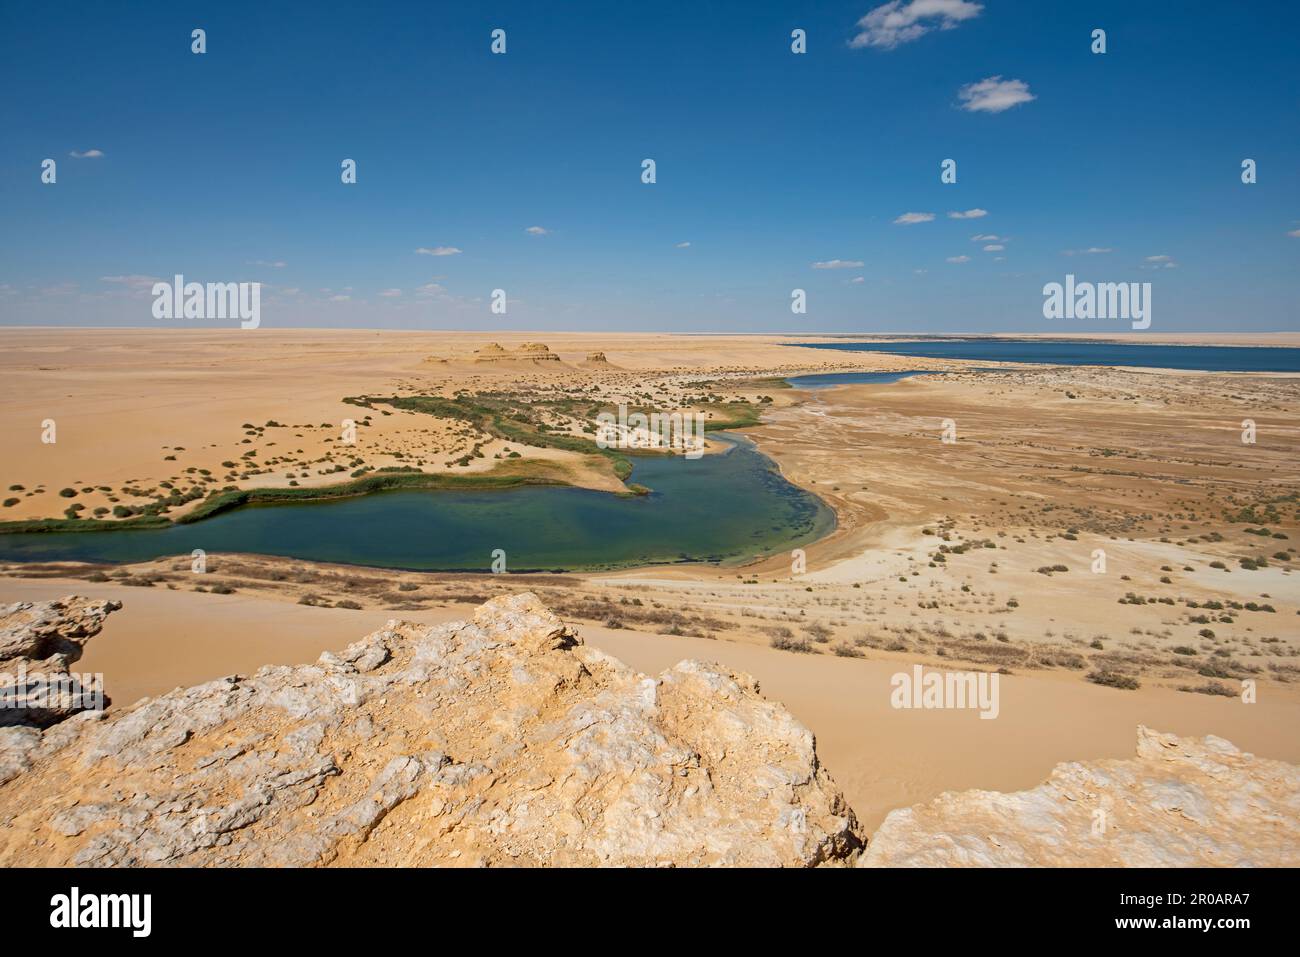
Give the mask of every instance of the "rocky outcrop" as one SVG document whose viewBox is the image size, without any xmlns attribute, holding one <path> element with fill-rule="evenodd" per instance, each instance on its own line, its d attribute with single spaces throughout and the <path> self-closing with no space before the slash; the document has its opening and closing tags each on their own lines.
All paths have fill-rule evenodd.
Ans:
<svg viewBox="0 0 1300 957">
<path fill-rule="evenodd" d="M 947 793 L 930 802 L 890 813 L 874 836 L 859 866 L 1123 866 L 1127 867 L 1300 866 L 1300 768 L 1286 763 L 1258 758 L 1217 737 L 1181 738 L 1139 727 L 1137 758 L 1057 765 L 1044 785 L 1016 793 L 977 791 Z"/>
<path fill-rule="evenodd" d="M 0 865 L 385 865 L 662 866 L 858 864 L 868 866 L 1291 866 L 1300 865 L 1300 768 L 1246 754 L 1220 738 L 1182 739 L 1140 727 L 1136 758 L 1059 765 L 1040 787 L 1016 793 L 965 791 L 891 813 L 866 848 L 857 820 L 817 757 L 812 734 L 779 705 L 762 699 L 754 679 L 689 660 L 650 678 L 591 648 L 528 593 L 489 601 L 468 621 L 431 628 L 399 621 L 309 666 L 271 667 L 146 699 L 121 712 L 82 711 L 48 727 L 0 726 Z M 0 651 L 6 662 L 66 666 L 119 603 L 70 598 L 0 607 Z"/>
<path fill-rule="evenodd" d="M 474 364 L 479 365 L 483 364 L 494 365 L 547 365 L 551 364 L 560 365 L 559 356 L 551 352 L 546 344 L 533 342 L 523 343 L 513 352 L 505 349 L 497 343 L 493 342 L 474 352 Z"/>
<path fill-rule="evenodd" d="M 111 717 L 89 711 L 43 732 L 28 728 L 0 729 L 0 841 L 0 864 L 163 865 L 814 865 L 846 862 L 862 847 L 859 825 L 816 755 L 813 736 L 783 708 L 762 698 L 753 679 L 687 660 L 651 678 L 588 646 L 529 593 L 489 601 L 468 621 L 431 628 L 398 621 L 337 653 L 325 653 L 313 666 L 265 667 L 250 677 L 233 676 L 143 701 Z"/>
<path fill-rule="evenodd" d="M 61 599 L 0 605 L 0 727 L 18 725 L 46 727 L 93 706 L 103 707 L 102 688 L 69 672 L 69 665 L 81 658 L 84 644 L 100 631 L 107 616 L 121 607 L 121 602 L 69 596 Z"/>
<path fill-rule="evenodd" d="M 520 344 L 516 354 L 520 358 L 535 359 L 545 361 L 558 361 L 558 356 L 551 352 L 548 346 L 543 343 L 531 342 Z"/>
</svg>

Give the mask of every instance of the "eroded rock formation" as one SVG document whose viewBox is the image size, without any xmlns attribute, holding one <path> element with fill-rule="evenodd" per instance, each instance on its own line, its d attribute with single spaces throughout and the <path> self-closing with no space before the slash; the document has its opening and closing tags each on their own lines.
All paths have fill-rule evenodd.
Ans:
<svg viewBox="0 0 1300 957">
<path fill-rule="evenodd" d="M 1136 758 L 1059 765 L 1042 786 L 1013 794 L 970 790 L 890 813 L 866 849 L 858 822 L 816 756 L 812 735 L 780 705 L 763 700 L 753 679 L 689 660 L 650 678 L 589 646 L 527 592 L 483 604 L 472 620 L 431 628 L 399 621 L 311 665 L 270 667 L 144 700 L 121 712 L 83 711 L 50 726 L 0 726 L 0 865 L 708 865 L 1019 866 L 1275 866 L 1300 864 L 1300 768 L 1246 754 L 1220 738 L 1186 739 L 1139 728 Z M 0 607 L 0 661 L 64 669 L 120 603 L 73 598 Z"/>
<path fill-rule="evenodd" d="M 559 356 L 551 352 L 546 344 L 533 342 L 522 343 L 513 353 L 494 342 L 474 352 L 474 360 L 475 364 L 512 364 L 523 363 L 532 365 L 553 363 L 560 364 Z"/>
<path fill-rule="evenodd" d="M 0 605 L 0 726 L 24 725 L 44 728 L 89 707 L 94 699 L 94 688 L 69 673 L 69 665 L 81 658 L 84 644 L 100 631 L 107 616 L 122 607 L 120 602 L 71 596 L 60 599 Z"/>
<path fill-rule="evenodd" d="M 429 628 L 399 621 L 309 666 L 263 668 L 251 677 L 233 676 L 146 700 L 110 717 L 87 711 L 47 730 L 0 728 L 0 849 L 0 864 L 185 865 L 443 864 L 588 865 L 814 865 L 850 861 L 863 844 L 858 823 L 815 754 L 813 736 L 782 707 L 761 698 L 754 680 L 687 660 L 652 679 L 589 647 L 529 593 L 489 601 L 467 622 Z"/>
<path fill-rule="evenodd" d="M 1129 867 L 1300 866 L 1300 768 L 1288 763 L 1258 758 L 1217 737 L 1181 738 L 1139 727 L 1136 758 L 1057 765 L 1046 783 L 1029 790 L 1011 793 L 982 791 L 950 792 L 924 804 L 891 812 L 871 840 L 859 866 L 1122 866 Z"/>
</svg>

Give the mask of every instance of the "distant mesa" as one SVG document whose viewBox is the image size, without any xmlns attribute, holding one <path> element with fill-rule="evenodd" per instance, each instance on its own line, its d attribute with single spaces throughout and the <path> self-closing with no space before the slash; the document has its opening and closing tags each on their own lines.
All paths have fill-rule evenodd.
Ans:
<svg viewBox="0 0 1300 957">
<path fill-rule="evenodd" d="M 430 356 L 423 360 L 427 363 L 445 364 L 450 363 L 466 363 L 476 366 L 488 366 L 504 368 L 534 367 L 545 368 L 563 368 L 564 364 L 560 360 L 558 355 L 552 352 L 546 344 L 537 342 L 527 342 L 522 344 L 515 350 L 506 349 L 497 342 L 490 342 L 467 356 Z"/>
<path fill-rule="evenodd" d="M 542 343 L 524 343 L 518 348 L 518 355 L 526 355 L 537 358 L 549 360 L 558 360 L 558 357 L 550 352 L 549 347 Z"/>
<path fill-rule="evenodd" d="M 529 368 L 554 371 L 578 368 L 586 369 L 620 371 L 621 367 L 610 362 L 603 351 L 589 351 L 581 362 L 566 363 L 543 342 L 525 342 L 512 349 L 504 347 L 499 342 L 490 342 L 467 354 L 431 355 L 423 359 L 424 363 L 462 368 L 517 370 Z"/>
<path fill-rule="evenodd" d="M 525 364 L 533 365 L 552 364 L 560 365 L 559 355 L 552 353 L 544 343 L 525 342 L 516 350 L 512 352 L 493 342 L 474 353 L 474 364 L 512 365 Z"/>
</svg>

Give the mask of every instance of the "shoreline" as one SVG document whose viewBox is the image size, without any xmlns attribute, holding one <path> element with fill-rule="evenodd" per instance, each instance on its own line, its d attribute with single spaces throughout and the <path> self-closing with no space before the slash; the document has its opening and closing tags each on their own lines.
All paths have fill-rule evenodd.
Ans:
<svg viewBox="0 0 1300 957">
<path fill-rule="evenodd" d="M 1076 683 L 1107 669 L 1168 689 L 1214 694 L 1251 675 L 1284 700 L 1300 697 L 1300 655 L 1286 630 L 1300 606 L 1291 598 L 1300 528 L 1292 505 L 1276 496 L 1299 479 L 1296 426 L 1300 397 L 1294 378 L 1019 364 L 971 375 L 975 360 L 918 363 L 954 373 L 821 390 L 773 389 L 771 377 L 840 372 L 917 371 L 915 359 L 884 354 L 802 355 L 768 338 L 739 342 L 739 337 L 624 337 L 636 350 L 619 354 L 606 336 L 563 343 L 561 358 L 601 345 L 622 369 L 583 373 L 584 383 L 638 394 L 668 382 L 672 402 L 739 382 L 750 402 L 770 391 L 760 424 L 738 429 L 789 483 L 818 498 L 835 516 L 830 533 L 804 545 L 807 565 L 798 573 L 782 551 L 724 566 L 689 562 L 564 571 L 569 583 L 552 596 L 564 613 L 590 621 L 646 622 L 651 607 L 664 609 L 662 629 L 751 645 L 785 642 L 815 656 L 897 655 L 982 669 L 1060 673 Z M 293 601 L 310 591 L 275 576 L 319 580 L 328 600 L 398 610 L 411 603 L 383 580 L 408 581 L 427 593 L 444 594 L 473 579 L 473 572 L 389 574 L 354 565 L 336 576 L 315 574 L 330 564 L 286 559 L 260 562 L 217 552 L 217 561 L 254 570 L 210 579 L 239 591 L 278 591 Z M 429 369 L 411 370 L 418 357 L 380 341 L 381 358 L 363 363 L 370 378 L 413 391 L 429 389 Z M 515 369 L 488 377 L 462 370 L 452 377 L 466 387 L 556 390 L 556 377 Z M 162 560 L 103 567 L 138 584 L 155 575 L 163 588 L 191 588 L 199 583 Z M 1248 409 L 1260 416 L 1262 442 L 1243 451 L 1237 428 Z M 555 572 L 513 573 L 481 588 L 527 588 Z M 54 570 L 40 561 L 7 573 L 36 580 Z M 1091 554 L 1106 551 L 1112 569 L 1101 577 L 1088 573 Z M 958 422 L 958 442 L 940 443 L 939 425 L 949 417 Z M 372 387 L 330 386 L 327 394 L 375 394 Z M 316 413 L 260 408 L 291 422 Z M 326 347 L 289 338 L 287 350 Z M 1265 524 L 1278 538 L 1254 535 Z M 1125 628 L 1114 625 L 1121 605 Z"/>
<path fill-rule="evenodd" d="M 45 520 L 0 524 L 0 534 L 36 534 L 51 535 L 121 531 L 155 532 L 197 523 L 241 509 L 316 504 L 411 491 L 451 492 L 508 491 L 528 486 L 580 489 L 585 487 L 531 475 L 440 476 L 421 472 L 393 472 L 386 475 L 368 476 L 335 486 L 289 489 L 262 488 L 221 493 L 176 521 L 150 517 L 111 522 Z M 710 549 L 702 550 L 699 556 L 668 560 L 613 562 L 511 568 L 512 575 L 596 574 L 700 566 L 722 569 L 742 568 L 768 559 L 790 548 L 812 546 L 833 534 L 839 522 L 834 509 L 818 494 L 788 481 L 777 461 L 759 448 L 757 441 L 729 427 L 716 429 L 706 455 L 724 457 L 746 445 L 784 482 L 814 499 L 828 526 L 823 531 L 815 528 L 759 552 L 717 559 L 708 557 Z M 330 562 L 362 570 L 447 574 L 473 573 L 477 570 L 458 567 L 418 567 L 361 560 L 349 562 L 331 558 Z M 49 559 L 38 557 L 30 559 L 6 559 L 14 566 L 60 564 L 112 567 L 139 564 L 141 560 Z M 609 492 L 617 498 L 633 499 L 652 494 L 655 490 L 629 481 L 624 492 Z M 314 562 L 321 560 L 271 552 L 247 552 L 276 560 Z M 636 450 L 621 450 L 633 459 L 659 459 L 668 453 Z M 162 555 L 153 560 L 163 561 L 176 555 Z"/>
</svg>

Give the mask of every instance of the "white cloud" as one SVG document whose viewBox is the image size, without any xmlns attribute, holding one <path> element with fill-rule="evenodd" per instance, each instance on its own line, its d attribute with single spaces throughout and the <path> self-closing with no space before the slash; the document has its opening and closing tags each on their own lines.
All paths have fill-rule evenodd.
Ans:
<svg viewBox="0 0 1300 957">
<path fill-rule="evenodd" d="M 1080 250 L 1066 250 L 1062 253 L 1067 256 L 1082 255 L 1087 255 L 1106 254 L 1114 251 L 1109 247 L 1090 247 Z"/>
<path fill-rule="evenodd" d="M 113 284 L 122 285 L 132 289 L 138 289 L 151 288 L 154 283 L 164 281 L 157 277 L 135 274 L 130 275 L 106 276 L 100 277 L 100 281 Z"/>
<path fill-rule="evenodd" d="M 385 298 L 394 298 L 402 296 L 402 290 L 398 288 L 391 288 L 389 289 L 384 289 L 378 293 L 379 296 Z"/>
<path fill-rule="evenodd" d="M 913 41 L 935 29 L 949 30 L 956 27 L 962 22 L 975 17 L 982 11 L 982 5 L 968 0 L 893 0 L 871 10 L 856 23 L 860 31 L 850 39 L 849 46 L 856 49 L 865 48 L 893 49 L 901 44 Z"/>
<path fill-rule="evenodd" d="M 861 284 L 865 282 L 865 278 L 862 276 L 857 276 L 850 280 L 850 284 Z"/>
<path fill-rule="evenodd" d="M 460 254 L 462 250 L 453 246 L 439 246 L 431 248 L 425 247 L 420 247 L 415 250 L 416 254 L 421 254 L 440 257 Z"/>
<path fill-rule="evenodd" d="M 1005 246 L 1001 244 L 990 244 L 983 246 L 983 251 L 988 252 L 1000 252 L 1005 250 Z"/>
<path fill-rule="evenodd" d="M 1000 237 L 994 234 L 976 234 L 971 237 L 971 242 L 998 242 L 1005 241 L 1005 237 Z"/>
<path fill-rule="evenodd" d="M 950 219 L 973 219 L 985 217 L 989 214 L 985 209 L 975 208 L 964 211 L 951 211 L 947 214 Z"/>
<path fill-rule="evenodd" d="M 865 264 L 861 261 L 849 261 L 834 259 L 833 260 L 811 263 L 812 269 L 822 269 L 860 268 Z"/>
<path fill-rule="evenodd" d="M 442 296 L 445 292 L 445 287 L 435 282 L 430 282 L 416 288 L 416 294 L 423 296 Z"/>
<path fill-rule="evenodd" d="M 91 149 L 83 152 L 83 151 L 72 150 L 69 155 L 74 158 L 103 158 L 105 154 L 100 149 Z"/>
<path fill-rule="evenodd" d="M 250 265 L 274 268 L 284 268 L 287 266 L 287 262 L 283 261 L 265 261 L 259 260 L 247 262 L 246 265 Z"/>
<path fill-rule="evenodd" d="M 526 228 L 524 231 L 530 235 L 541 236 L 549 234 L 549 230 L 543 227 L 534 225 Z"/>
<path fill-rule="evenodd" d="M 935 214 L 922 212 L 907 212 L 897 217 L 892 223 L 897 224 L 908 225 L 932 221 L 935 219 Z"/>
<path fill-rule="evenodd" d="M 329 297 L 329 302 L 341 302 L 348 301 L 352 298 L 348 295 L 341 294 L 337 294 Z"/>
<path fill-rule="evenodd" d="M 952 257 L 948 257 L 946 261 L 950 263 L 960 264 L 965 263 L 970 261 L 970 257 L 966 255 L 959 255 Z"/>
<path fill-rule="evenodd" d="M 282 295 L 298 295 L 301 291 L 300 287 L 283 287 L 279 290 Z"/>
<path fill-rule="evenodd" d="M 684 241 L 676 244 L 675 248 L 683 249 L 691 246 L 691 241 Z"/>
<path fill-rule="evenodd" d="M 1288 232 L 1287 235 L 1293 238 L 1300 238 L 1300 229 L 1296 229 Z"/>
<path fill-rule="evenodd" d="M 1172 256 L 1162 254 L 1160 255 L 1153 255 L 1145 257 L 1147 262 L 1156 263 L 1163 263 L 1172 261 Z"/>
<path fill-rule="evenodd" d="M 968 111 L 1001 112 L 1023 103 L 1036 99 L 1023 80 L 1004 80 L 999 76 L 993 76 L 980 81 L 963 86 L 958 92 L 958 96 L 962 101 L 962 108 Z"/>
</svg>

